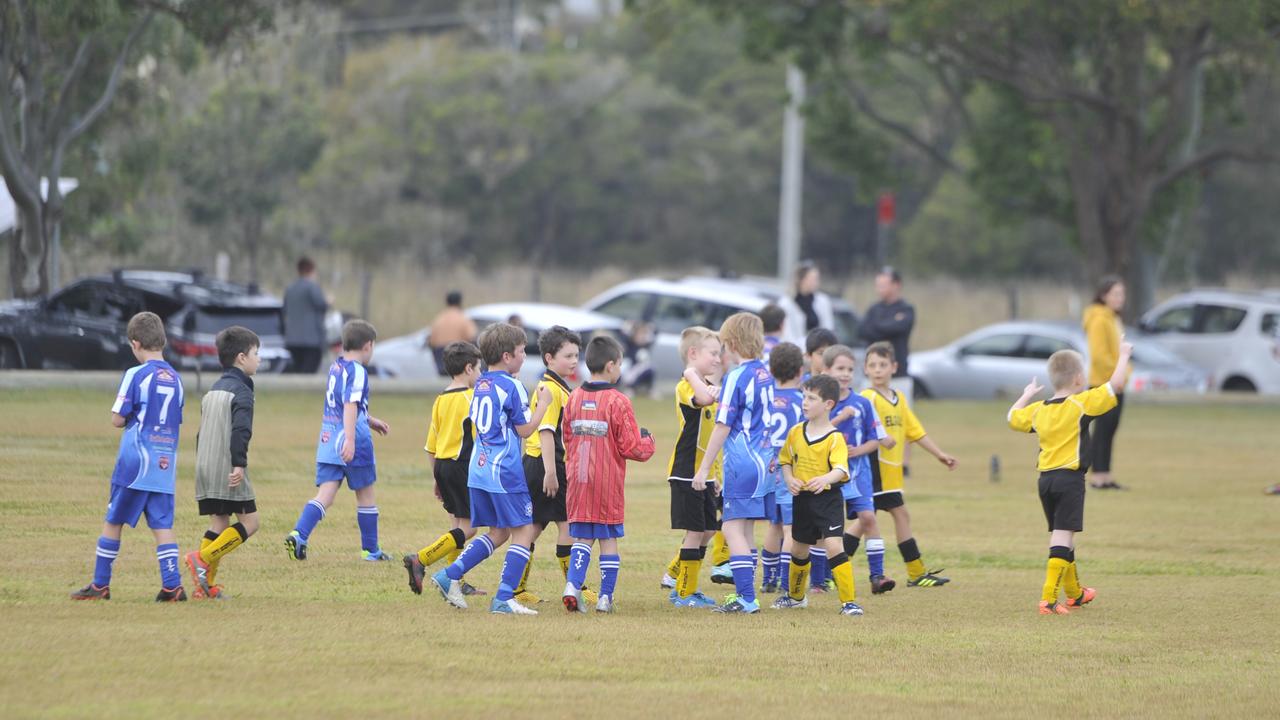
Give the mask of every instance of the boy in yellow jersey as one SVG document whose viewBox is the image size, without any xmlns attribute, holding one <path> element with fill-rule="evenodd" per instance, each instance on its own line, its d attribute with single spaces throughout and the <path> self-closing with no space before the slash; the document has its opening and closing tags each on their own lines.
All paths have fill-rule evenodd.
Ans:
<svg viewBox="0 0 1280 720">
<path fill-rule="evenodd" d="M 1117 394 L 1123 390 L 1133 346 L 1122 341 L 1117 365 L 1107 383 L 1086 391 L 1084 360 L 1078 352 L 1064 350 L 1055 353 L 1048 359 L 1048 375 L 1055 393 L 1048 401 L 1030 402 L 1044 389 L 1034 377 L 1008 412 L 1008 423 L 1014 431 L 1035 433 L 1039 441 L 1039 494 L 1050 532 L 1049 556 L 1039 613 L 1064 615 L 1094 599 L 1097 591 L 1080 585 L 1075 557 L 1074 534 L 1083 530 L 1085 479 L 1089 461 L 1088 436 L 1084 429 L 1089 420 L 1117 407 Z M 1066 603 L 1058 602 L 1059 587 L 1066 596 Z"/>
<path fill-rule="evenodd" d="M 676 412 L 679 430 L 668 468 L 668 478 L 671 494 L 671 528 L 685 531 L 681 546 L 663 578 L 662 587 L 672 587 L 668 600 L 677 607 L 713 608 L 717 603 L 698 590 L 699 575 L 709 542 L 719 529 L 715 487 L 698 491 L 692 490 L 691 481 L 702 460 L 707 440 L 714 429 L 717 391 L 710 381 L 721 369 L 721 344 L 717 334 L 708 328 L 697 326 L 684 329 L 678 346 L 687 368 L 676 387 Z"/>
<path fill-rule="evenodd" d="M 452 381 L 433 403 L 432 416 L 425 447 L 435 478 L 435 493 L 450 517 L 451 529 L 436 540 L 416 553 L 405 555 L 403 561 L 409 576 L 409 587 L 416 594 L 421 594 L 426 567 L 444 559 L 451 564 L 461 552 L 465 543 L 477 533 L 472 526 L 468 486 L 468 465 L 472 453 L 474 434 L 469 414 L 473 388 L 480 373 L 481 357 L 479 349 L 470 342 L 452 342 L 442 350 L 443 366 Z M 481 594 L 473 588 L 468 593 L 464 587 L 464 594 Z"/>
<path fill-rule="evenodd" d="M 803 408 L 806 421 L 791 428 L 777 458 L 788 490 L 793 497 L 792 556 L 788 591 L 773 603 L 774 609 L 795 609 L 807 607 L 807 591 L 809 587 L 809 551 L 811 546 L 821 544 L 827 550 L 831 572 L 841 601 L 840 615 L 861 616 L 864 610 L 855 602 L 856 594 L 852 567 L 842 547 L 845 517 L 845 501 L 841 487 L 849 482 L 848 450 L 844 435 L 831 423 L 830 416 L 841 394 L 840 383 L 827 375 L 818 375 L 804 383 Z"/>
<path fill-rule="evenodd" d="M 946 584 L 950 579 L 937 575 L 939 571 L 927 571 L 912 532 L 903 492 L 903 455 L 907 443 L 917 443 L 952 471 L 957 465 L 956 459 L 943 451 L 926 434 L 925 430 L 908 404 L 907 398 L 890 387 L 897 365 L 893 346 L 887 342 L 877 342 L 867 348 L 864 363 L 864 371 L 872 387 L 860 393 L 871 402 L 887 435 L 893 439 L 893 443 L 883 443 L 871 459 L 875 511 L 887 511 L 893 518 L 897 542 L 908 573 L 908 587 L 934 587 Z"/>
</svg>

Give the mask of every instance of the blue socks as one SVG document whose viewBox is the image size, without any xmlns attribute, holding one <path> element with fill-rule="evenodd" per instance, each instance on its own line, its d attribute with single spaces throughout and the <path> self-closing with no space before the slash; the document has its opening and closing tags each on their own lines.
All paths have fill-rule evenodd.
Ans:
<svg viewBox="0 0 1280 720">
<path fill-rule="evenodd" d="M 767 584 L 775 584 L 779 582 L 779 566 L 780 554 L 772 552 L 766 549 L 761 551 L 762 562 L 763 566 L 763 582 Z"/>
<path fill-rule="evenodd" d="M 810 577 L 810 583 L 811 587 L 824 587 L 827 576 L 828 562 L 827 552 L 824 548 L 814 546 L 810 548 L 810 560 L 811 564 Z"/>
<path fill-rule="evenodd" d="M 357 518 L 361 536 L 361 542 L 362 550 L 372 553 L 379 550 L 378 537 L 378 525 L 379 511 L 377 506 L 357 507 Z"/>
<path fill-rule="evenodd" d="M 109 586 L 112 574 L 112 564 L 118 555 L 120 544 L 120 540 L 114 540 L 104 537 L 99 537 L 97 544 L 95 568 L 93 579 L 93 584 L 99 588 Z"/>
<path fill-rule="evenodd" d="M 751 555 L 731 555 L 729 564 L 734 580 L 735 590 L 744 602 L 750 603 L 755 601 L 756 597 L 754 583 L 754 563 Z"/>
<path fill-rule="evenodd" d="M 466 573 L 492 555 L 495 546 L 487 534 L 478 537 L 466 546 L 455 562 L 449 565 L 445 570 L 446 576 L 455 581 L 460 581 Z"/>
<path fill-rule="evenodd" d="M 567 581 L 579 590 L 583 585 L 590 565 L 592 545 L 582 542 L 576 542 L 571 546 L 567 577 Z"/>
<path fill-rule="evenodd" d="M 180 587 L 182 583 L 178 565 L 179 549 L 177 543 L 170 543 L 157 546 L 156 552 L 163 588 L 168 589 L 174 589 Z"/>
<path fill-rule="evenodd" d="M 319 522 L 325 517 L 326 513 L 324 508 L 320 503 L 312 498 L 304 507 L 295 525 L 294 529 L 300 536 L 304 543 L 309 541 L 309 536 Z"/>
<path fill-rule="evenodd" d="M 784 551 L 780 556 L 779 561 L 779 583 L 781 592 L 789 592 L 790 588 L 789 586 L 790 578 L 789 578 L 791 562 L 791 554 Z"/>
<path fill-rule="evenodd" d="M 519 584 L 530 558 L 530 550 L 520 545 L 512 544 L 508 549 L 502 571 L 500 585 L 495 597 L 500 602 L 511 600 L 514 596 L 514 590 Z"/>
<path fill-rule="evenodd" d="M 870 574 L 872 577 L 884 575 L 884 562 L 885 546 L 883 538 L 868 538 L 865 543 L 865 550 L 868 562 Z"/>
<path fill-rule="evenodd" d="M 620 555 L 602 555 L 600 557 L 601 579 L 599 595 L 612 597 L 614 593 L 620 568 Z"/>
</svg>

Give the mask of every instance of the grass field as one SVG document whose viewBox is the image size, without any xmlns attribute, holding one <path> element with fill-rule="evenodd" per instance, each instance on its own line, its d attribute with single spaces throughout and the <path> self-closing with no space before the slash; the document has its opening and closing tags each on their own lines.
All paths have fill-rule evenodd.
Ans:
<svg viewBox="0 0 1280 720">
<path fill-rule="evenodd" d="M 3 391 L 0 418 L 0 716 L 103 717 L 202 716 L 231 717 L 791 717 L 797 705 L 805 714 L 998 717 L 1273 716 L 1280 705 L 1280 560 L 1280 500 L 1259 492 L 1273 481 L 1280 407 L 1261 405 L 1127 405 L 1116 468 L 1129 493 L 1091 493 L 1079 553 L 1083 580 L 1101 593 L 1093 605 L 1066 618 L 1035 615 L 1047 540 L 1034 488 L 1034 439 L 1004 429 L 1002 405 L 928 402 L 918 409 L 932 436 L 962 461 L 952 476 L 921 452 L 907 490 L 925 562 L 945 569 L 954 582 L 942 589 L 900 589 L 881 597 L 867 594 L 863 554 L 854 561 L 865 618 L 839 618 L 834 596 L 819 596 L 807 611 L 728 617 L 670 608 L 656 584 L 679 538 L 668 528 L 665 468 L 674 422 L 668 402 L 641 402 L 640 419 L 660 438 L 657 457 L 633 469 L 615 616 L 568 616 L 554 599 L 562 584 L 549 541 L 539 548 L 531 585 L 550 600 L 535 619 L 452 611 L 436 595 L 412 596 L 400 564 L 360 562 L 353 496 L 345 491 L 314 535 L 307 563 L 289 561 L 280 542 L 311 492 L 318 399 L 308 394 L 259 394 L 251 463 L 264 529 L 225 561 L 219 577 L 235 600 L 159 606 L 151 601 L 158 585 L 152 538 L 145 529 L 126 530 L 109 603 L 72 603 L 66 594 L 88 581 L 118 437 L 108 424 L 109 397 L 98 391 Z M 378 396 L 374 387 L 373 413 L 391 422 L 392 435 L 377 440 L 382 546 L 396 554 L 418 549 L 443 528 L 421 450 L 430 397 Z M 192 394 L 184 430 L 176 527 L 185 553 L 204 531 L 191 496 L 198 402 Z M 491 559 L 470 578 L 486 589 L 495 588 L 501 562 Z M 986 471 L 992 453 L 1004 461 L 1003 482 L 991 484 Z M 900 578 L 904 575 L 891 540 L 887 566 Z"/>
</svg>

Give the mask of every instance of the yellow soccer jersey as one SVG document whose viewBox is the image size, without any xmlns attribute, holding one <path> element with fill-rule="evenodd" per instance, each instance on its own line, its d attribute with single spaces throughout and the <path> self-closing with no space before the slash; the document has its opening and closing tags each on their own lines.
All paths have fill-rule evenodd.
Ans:
<svg viewBox="0 0 1280 720">
<path fill-rule="evenodd" d="M 669 478 L 687 480 L 691 480 L 701 465 L 710 436 L 715 427 L 716 403 L 702 407 L 695 406 L 693 386 L 685 379 L 681 378 L 676 387 L 676 412 L 679 428 L 675 445 L 669 464 L 668 473 Z M 720 463 L 718 457 L 712 468 L 711 478 L 720 478 Z"/>
<path fill-rule="evenodd" d="M 842 433 L 833 428 L 827 433 L 818 438 L 810 438 L 807 433 L 808 421 L 792 427 L 779 453 L 778 460 L 780 466 L 791 466 L 793 477 L 804 482 L 838 469 L 843 473 L 844 479 L 831 485 L 836 486 L 843 485 L 849 478 L 848 448 Z"/>
<path fill-rule="evenodd" d="M 875 487 L 875 493 L 898 491 L 903 490 L 903 461 L 906 443 L 918 441 L 926 435 L 925 430 L 902 395 L 892 390 L 893 396 L 892 401 L 874 389 L 866 389 L 861 392 L 862 396 L 871 402 L 884 427 L 886 433 L 893 438 L 896 444 L 893 448 L 886 450 L 882 445 L 876 453 L 878 460 L 879 487 Z"/>
<path fill-rule="evenodd" d="M 555 372 L 546 369 L 538 387 L 547 387 L 551 395 L 551 402 L 537 431 L 525 440 L 525 454 L 530 457 L 541 458 L 542 450 L 541 430 L 553 430 L 556 462 L 563 463 L 565 452 L 563 441 L 562 421 L 564 408 L 569 399 L 570 389 L 567 383 Z M 536 412 L 538 400 L 536 392 L 530 400 L 530 412 Z"/>
<path fill-rule="evenodd" d="M 1066 397 L 1033 403 L 1019 410 L 1011 410 L 1008 416 L 1009 425 L 1014 431 L 1036 433 L 1039 437 L 1040 450 L 1037 468 L 1042 472 L 1060 469 L 1081 470 L 1087 435 L 1083 429 L 1090 418 L 1104 414 L 1118 405 L 1112 386 L 1108 383 L 1090 390 Z"/>
<path fill-rule="evenodd" d="M 432 408 L 432 417 L 424 449 L 439 459 L 460 460 L 469 461 L 473 444 L 473 431 L 469 415 L 469 410 L 473 393 L 471 388 L 457 388 L 443 391 L 436 399 Z"/>
</svg>

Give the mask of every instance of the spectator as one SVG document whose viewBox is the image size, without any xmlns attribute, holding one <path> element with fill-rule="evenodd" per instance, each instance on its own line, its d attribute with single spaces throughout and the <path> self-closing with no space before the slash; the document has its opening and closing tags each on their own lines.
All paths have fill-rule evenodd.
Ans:
<svg viewBox="0 0 1280 720">
<path fill-rule="evenodd" d="M 445 299 L 447 305 L 432 322 L 428 339 L 428 344 L 433 354 L 438 372 L 442 376 L 448 376 L 443 359 L 444 348 L 450 344 L 457 341 L 474 342 L 477 334 L 476 324 L 463 312 L 463 295 L 457 290 L 448 292 Z"/>
<path fill-rule="evenodd" d="M 765 335 L 764 340 L 763 361 L 768 363 L 772 350 L 779 344 L 783 342 L 785 338 L 787 314 L 786 310 L 777 304 L 769 303 L 759 312 L 763 325 Z"/>
<path fill-rule="evenodd" d="M 1123 335 L 1123 325 L 1120 314 L 1126 303 L 1126 287 L 1120 278 L 1110 275 L 1100 282 L 1093 301 L 1085 311 L 1082 322 L 1089 352 L 1089 386 L 1096 387 L 1107 382 L 1115 368 Z M 1116 407 L 1091 421 L 1093 426 L 1090 448 L 1091 486 L 1096 489 L 1124 489 L 1112 478 L 1111 465 L 1113 444 L 1123 406 L 1124 392 L 1116 394 L 1117 402 Z"/>
<path fill-rule="evenodd" d="M 289 371 L 295 373 L 312 374 L 318 370 L 323 354 L 326 336 L 324 322 L 329 303 L 316 279 L 316 267 L 314 261 L 304 256 L 297 261 L 298 279 L 289 286 L 284 295 L 283 306 L 285 345 L 292 358 Z"/>
<path fill-rule="evenodd" d="M 791 341 L 801 346 L 807 333 L 816 328 L 835 329 L 834 314 L 830 298 L 820 290 L 821 276 L 817 266 L 809 261 L 800 264 L 795 273 L 794 297 L 786 299 L 787 318 L 785 324 Z"/>
<path fill-rule="evenodd" d="M 915 323 L 915 308 L 902 298 L 902 278 L 899 272 L 891 267 L 885 267 L 875 276 L 875 289 L 879 301 L 868 307 L 860 326 L 860 335 L 869 344 L 882 341 L 891 343 L 899 366 L 891 384 L 894 389 L 907 395 L 910 403 L 912 388 L 908 367 L 909 339 Z"/>
</svg>

